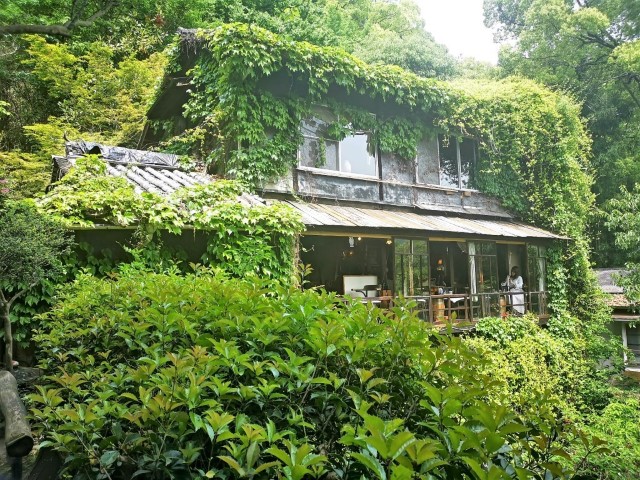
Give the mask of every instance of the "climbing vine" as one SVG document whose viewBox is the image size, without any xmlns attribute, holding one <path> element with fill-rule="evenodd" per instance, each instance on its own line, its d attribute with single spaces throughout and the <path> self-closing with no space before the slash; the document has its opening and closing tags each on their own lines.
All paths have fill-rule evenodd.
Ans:
<svg viewBox="0 0 640 480">
<path fill-rule="evenodd" d="M 237 198 L 245 192 L 239 182 L 220 180 L 209 184 L 180 189 L 168 196 L 146 193 L 138 194 L 124 178 L 107 175 L 105 162 L 93 156 L 78 159 L 76 165 L 56 186 L 53 190 L 37 202 L 41 210 L 57 218 L 70 228 L 89 228 L 102 224 L 124 227 L 136 226 L 144 247 L 152 248 L 163 232 L 178 234 L 185 230 L 207 232 L 206 251 L 201 259 L 206 264 L 220 267 L 233 275 L 242 276 L 251 272 L 264 276 L 284 279 L 292 274 L 295 236 L 304 228 L 296 214 L 285 205 L 276 203 L 269 205 L 242 203 Z"/>
<path fill-rule="evenodd" d="M 293 42 L 258 27 L 241 24 L 229 24 L 213 30 L 183 37 L 183 48 L 176 48 L 175 64 L 180 64 L 180 52 L 196 47 L 200 52 L 197 63 L 189 72 L 195 86 L 183 111 L 194 127 L 183 134 L 170 140 L 169 146 L 184 151 L 184 138 L 191 138 L 204 127 L 209 136 L 197 135 L 190 151 L 201 150 L 202 144 L 206 143 L 207 159 L 216 170 L 231 174 L 254 185 L 262 183 L 282 173 L 295 162 L 297 150 L 302 138 L 299 131 L 300 120 L 309 116 L 314 104 L 326 104 L 341 120 L 330 129 L 337 137 L 358 131 L 371 131 L 382 150 L 393 152 L 404 158 L 415 158 L 418 141 L 425 130 L 421 117 L 444 108 L 449 89 L 445 84 L 431 79 L 424 79 L 396 67 L 370 66 L 339 49 L 318 47 L 306 42 Z M 372 115 L 368 109 L 337 100 L 342 94 L 359 96 L 368 107 L 372 100 L 393 102 L 404 107 L 396 114 Z M 264 85 L 270 81 L 279 84 L 282 92 L 273 92 Z M 341 91 L 335 96 L 335 88 Z"/>
</svg>

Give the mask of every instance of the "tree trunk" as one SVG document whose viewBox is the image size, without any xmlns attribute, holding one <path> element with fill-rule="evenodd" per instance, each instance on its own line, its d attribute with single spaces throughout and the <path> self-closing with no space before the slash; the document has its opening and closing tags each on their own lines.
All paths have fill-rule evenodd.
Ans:
<svg viewBox="0 0 640 480">
<path fill-rule="evenodd" d="M 14 25 L 6 25 L 0 26 L 0 35 L 19 34 L 44 34 L 68 37 L 70 37 L 72 33 L 68 28 L 63 25 L 33 25 L 18 24 Z"/>
<path fill-rule="evenodd" d="M 5 442 L 7 454 L 11 457 L 24 457 L 31 451 L 34 443 L 30 427 L 27 420 L 27 416 L 25 408 L 18 394 L 16 379 L 12 374 L 6 371 L 0 371 L 0 409 L 5 419 Z"/>
<path fill-rule="evenodd" d="M 5 367 L 9 372 L 13 372 L 13 344 L 12 331 L 9 313 L 10 303 L 4 302 L 2 306 L 2 312 L 0 312 L 0 317 L 2 320 L 4 328 L 5 353 L 4 358 Z"/>
</svg>

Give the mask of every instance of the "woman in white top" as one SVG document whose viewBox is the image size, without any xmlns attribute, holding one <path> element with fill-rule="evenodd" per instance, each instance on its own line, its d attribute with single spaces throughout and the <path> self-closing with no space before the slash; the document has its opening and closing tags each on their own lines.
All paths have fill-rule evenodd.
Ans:
<svg viewBox="0 0 640 480">
<path fill-rule="evenodd" d="M 513 313 L 522 315 L 525 311 L 525 305 L 523 290 L 523 280 L 519 273 L 519 268 L 515 265 L 511 270 L 511 274 L 507 276 L 504 283 L 512 295 L 509 295 Z"/>
</svg>

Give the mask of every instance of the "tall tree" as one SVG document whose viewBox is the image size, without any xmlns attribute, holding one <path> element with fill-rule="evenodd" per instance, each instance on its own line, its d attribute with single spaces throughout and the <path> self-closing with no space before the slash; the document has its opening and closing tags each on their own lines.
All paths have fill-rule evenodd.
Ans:
<svg viewBox="0 0 640 480">
<path fill-rule="evenodd" d="M 500 54 L 500 65 L 505 74 L 519 74 L 535 79 L 553 87 L 570 92 L 582 102 L 584 115 L 593 134 L 593 164 L 596 170 L 597 180 L 594 187 L 600 205 L 616 195 L 621 184 L 631 188 L 640 178 L 640 86 L 640 2 L 633 0 L 486 0 L 485 5 L 485 22 L 496 30 L 500 39 L 507 41 Z M 602 264 L 619 263 L 622 259 L 616 256 L 611 235 L 601 231 L 603 226 L 598 217 L 594 217 L 594 236 L 603 242 L 595 244 L 598 262 Z"/>
<path fill-rule="evenodd" d="M 443 45 L 438 44 L 426 30 L 418 6 L 414 1 L 403 0 L 397 3 L 378 2 L 373 4 L 364 29 L 365 34 L 355 47 L 353 53 L 369 63 L 380 63 L 397 65 L 425 77 L 436 77 L 443 78 L 452 76 L 455 70 L 455 61 Z"/>
</svg>

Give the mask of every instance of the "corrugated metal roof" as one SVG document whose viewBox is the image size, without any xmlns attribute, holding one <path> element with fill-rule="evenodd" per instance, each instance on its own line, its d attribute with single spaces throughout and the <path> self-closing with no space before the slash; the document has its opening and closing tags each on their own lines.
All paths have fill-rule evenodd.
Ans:
<svg viewBox="0 0 640 480">
<path fill-rule="evenodd" d="M 616 294 L 621 294 L 624 292 L 623 288 L 616 284 L 617 276 L 623 276 L 629 272 L 627 270 L 620 268 L 598 268 L 594 270 L 598 283 L 605 293 Z"/>
<path fill-rule="evenodd" d="M 489 215 L 495 217 L 512 218 L 511 214 L 499 208 L 494 207 L 492 208 L 464 205 L 448 205 L 434 204 L 416 203 L 413 207 L 429 212 L 441 212 L 444 208 L 450 213 L 466 215 Z"/>
<path fill-rule="evenodd" d="M 145 192 L 149 192 L 164 195 L 170 194 L 181 188 L 212 183 L 214 179 L 195 172 L 185 172 L 178 170 L 171 170 L 148 166 L 127 165 L 108 163 L 107 170 L 110 175 L 124 177 L 132 184 L 138 193 Z"/>
<path fill-rule="evenodd" d="M 164 195 L 169 195 L 181 188 L 210 184 L 218 180 L 214 177 L 197 171 L 187 171 L 181 168 L 177 155 L 109 146 L 91 142 L 77 141 L 79 142 L 66 142 L 67 157 L 54 157 L 54 172 L 52 180 L 57 182 L 75 163 L 76 159 L 88 154 L 98 154 L 107 164 L 107 173 L 111 175 L 125 178 L 134 188 L 137 193 L 149 192 Z M 243 193 L 236 198 L 239 203 L 248 206 L 266 205 L 265 200 L 255 194 Z M 60 172 L 55 172 L 56 166 Z"/>
<path fill-rule="evenodd" d="M 466 236 L 469 235 L 499 237 L 515 239 L 529 238 L 544 239 L 563 239 L 567 238 L 536 227 L 507 220 L 498 220 L 476 219 L 435 215 L 426 215 L 405 211 L 379 210 L 367 208 L 307 203 L 296 201 L 281 201 L 289 205 L 301 214 L 303 223 L 309 227 L 315 227 L 368 228 L 390 230 L 402 229 L 433 232 Z"/>
</svg>

